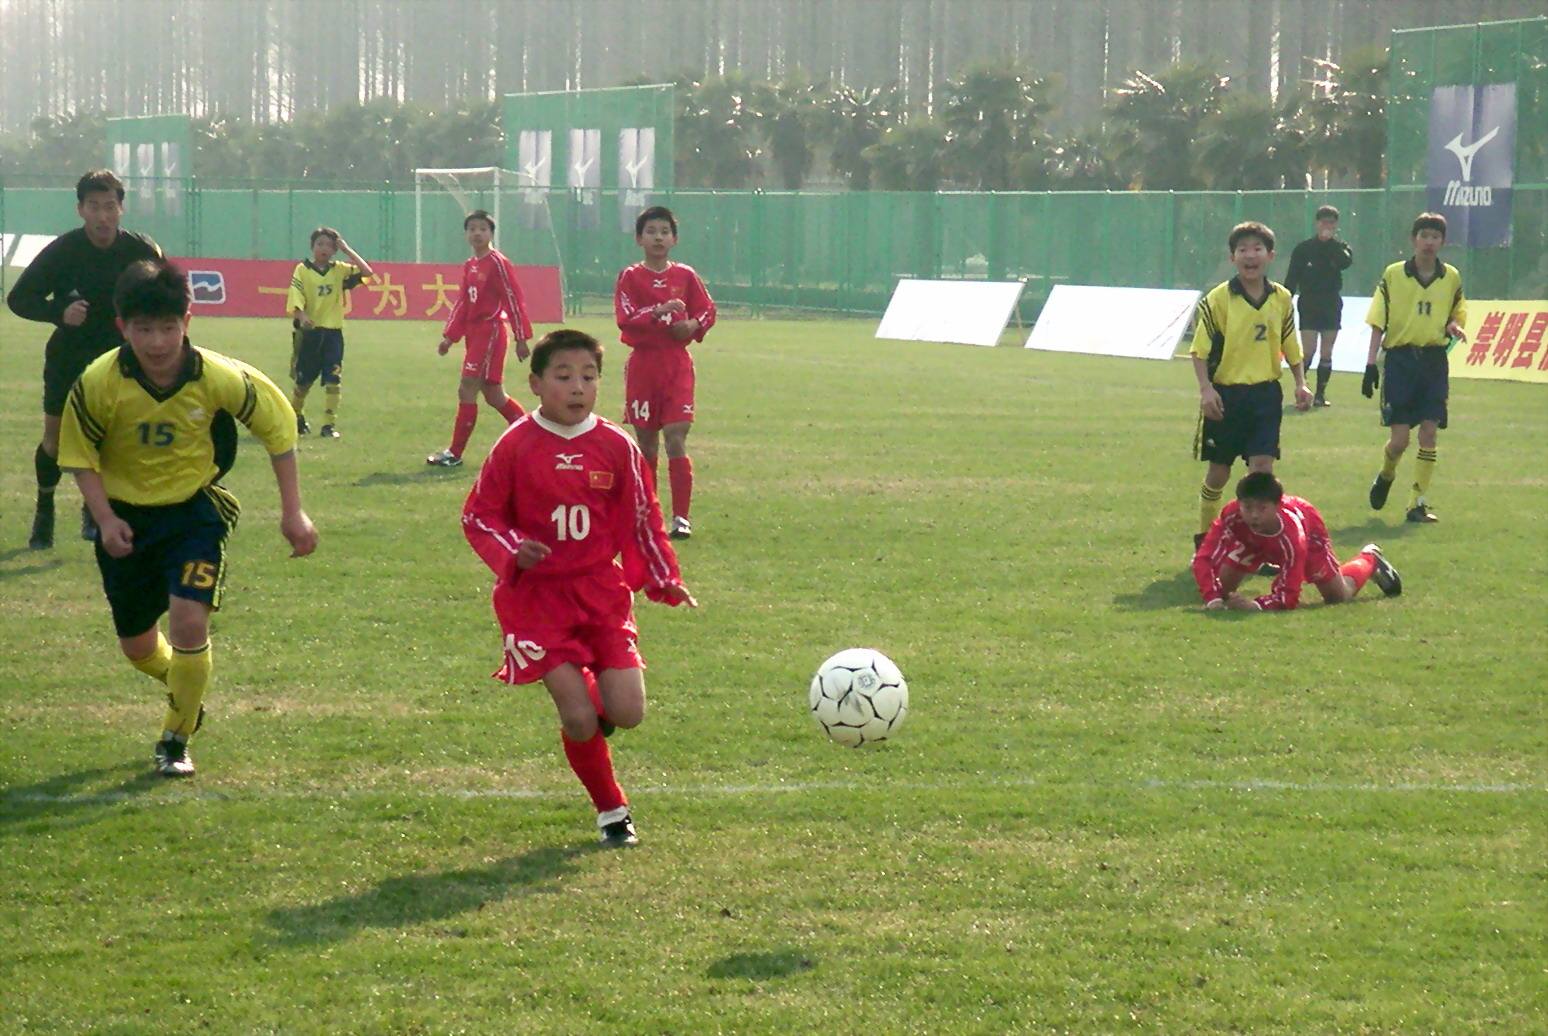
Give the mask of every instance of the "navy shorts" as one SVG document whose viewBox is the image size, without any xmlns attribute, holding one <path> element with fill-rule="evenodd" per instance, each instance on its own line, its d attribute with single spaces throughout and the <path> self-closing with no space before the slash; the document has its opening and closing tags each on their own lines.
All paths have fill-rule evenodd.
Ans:
<svg viewBox="0 0 1548 1036">
<path fill-rule="evenodd" d="M 296 384 L 307 387 L 320 379 L 323 385 L 340 385 L 344 347 L 343 330 L 331 328 L 313 328 L 297 331 L 292 360 L 292 377 Z"/>
<path fill-rule="evenodd" d="M 1248 385 L 1216 385 L 1224 406 L 1224 418 L 1218 422 L 1201 416 L 1195 442 L 1195 457 L 1206 462 L 1230 465 L 1238 458 L 1266 455 L 1279 459 L 1279 442 L 1283 403 L 1281 383 L 1276 380 Z"/>
<path fill-rule="evenodd" d="M 45 348 L 43 380 L 43 409 L 46 416 L 62 417 L 69 393 L 74 384 L 87 367 L 102 353 L 116 347 L 111 344 L 100 350 L 80 347 L 74 344 L 64 345 L 51 344 Z"/>
<path fill-rule="evenodd" d="M 98 540 L 95 553 L 118 637 L 134 637 L 151 629 L 167 610 L 172 595 L 220 608 L 225 574 L 225 551 L 228 534 L 235 528 L 240 511 L 239 501 L 220 485 L 210 485 L 179 505 L 143 506 L 111 501 L 112 510 L 133 530 L 133 551 L 125 558 L 114 558 L 106 553 Z"/>
<path fill-rule="evenodd" d="M 1383 359 L 1384 372 L 1381 381 L 1381 422 L 1383 426 L 1400 425 L 1416 426 L 1425 421 L 1436 421 L 1439 428 L 1447 427 L 1447 401 L 1449 393 L 1449 360 L 1445 347 L 1414 347 L 1410 346 L 1384 350 Z"/>
<path fill-rule="evenodd" d="M 1337 332 L 1341 327 L 1342 297 L 1335 295 L 1300 295 L 1297 301 L 1300 331 Z"/>
</svg>

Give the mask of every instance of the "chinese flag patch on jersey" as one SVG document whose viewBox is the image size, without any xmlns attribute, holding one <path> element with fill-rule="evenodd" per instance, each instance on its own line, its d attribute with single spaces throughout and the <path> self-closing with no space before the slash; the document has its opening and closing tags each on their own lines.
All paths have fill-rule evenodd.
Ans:
<svg viewBox="0 0 1548 1036">
<path fill-rule="evenodd" d="M 588 474 L 590 488 L 600 490 L 610 490 L 613 486 L 614 477 L 612 472 L 606 471 L 591 471 Z"/>
</svg>

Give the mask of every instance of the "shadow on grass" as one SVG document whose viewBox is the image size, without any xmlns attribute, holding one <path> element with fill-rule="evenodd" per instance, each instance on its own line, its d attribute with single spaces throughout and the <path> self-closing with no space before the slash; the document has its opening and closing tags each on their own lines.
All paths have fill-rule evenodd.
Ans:
<svg viewBox="0 0 1548 1036">
<path fill-rule="evenodd" d="M 560 878 L 572 870 L 575 858 L 600 849 L 596 844 L 582 847 L 542 847 L 483 867 L 388 878 L 369 890 L 315 904 L 274 909 L 268 916 L 280 943 L 290 945 L 338 942 L 365 928 L 400 928 L 454 917 L 516 895 L 550 890 Z"/>
<path fill-rule="evenodd" d="M 1330 530 L 1329 536 L 1336 542 L 1347 540 L 1380 543 L 1384 540 L 1389 541 L 1405 536 L 1418 527 L 1418 523 L 1410 523 L 1402 519 L 1401 513 L 1396 521 L 1374 516 L 1361 523 Z"/>
<path fill-rule="evenodd" d="M 27 786 L 6 787 L 0 794 L 0 832 L 24 822 L 45 818 L 76 816 L 86 811 L 105 810 L 147 791 L 162 781 L 151 769 L 147 762 L 128 762 L 52 776 Z M 118 775 L 125 775 L 116 786 L 88 789 L 84 787 Z"/>
<path fill-rule="evenodd" d="M 1113 597 L 1113 605 L 1122 610 L 1162 610 L 1188 607 L 1200 604 L 1198 590 L 1190 570 L 1185 569 L 1168 576 L 1161 577 L 1134 593 L 1118 594 Z"/>
<path fill-rule="evenodd" d="M 52 552 L 35 551 L 28 547 L 19 547 L 0 553 L 0 566 L 19 558 L 31 556 L 37 559 L 34 563 L 8 569 L 0 567 L 0 581 L 35 575 L 59 567 L 62 563 L 62 559 Z"/>
<path fill-rule="evenodd" d="M 447 468 L 429 465 L 425 465 L 423 469 L 409 472 L 397 471 L 380 471 L 364 475 L 352 484 L 358 488 L 367 488 L 381 486 L 397 486 L 439 481 L 465 474 L 465 468 Z"/>
<path fill-rule="evenodd" d="M 788 976 L 815 969 L 815 960 L 808 954 L 795 948 L 768 952 L 733 954 L 715 962 L 706 971 L 706 977 L 718 979 L 742 979 L 763 980 Z"/>
</svg>

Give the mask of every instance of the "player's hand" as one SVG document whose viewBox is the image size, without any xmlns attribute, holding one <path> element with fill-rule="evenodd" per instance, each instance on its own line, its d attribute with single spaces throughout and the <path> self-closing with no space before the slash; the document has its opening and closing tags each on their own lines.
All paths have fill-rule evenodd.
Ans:
<svg viewBox="0 0 1548 1036">
<path fill-rule="evenodd" d="M 90 306 L 84 299 L 78 299 L 67 307 L 62 314 L 61 321 L 64 325 L 74 327 L 81 326 L 86 320 Z"/>
<path fill-rule="evenodd" d="M 1313 393 L 1311 389 L 1303 383 L 1296 388 L 1295 393 L 1295 405 L 1297 410 L 1304 411 L 1309 410 L 1312 404 L 1313 398 Z"/>
<path fill-rule="evenodd" d="M 1234 591 L 1225 598 L 1227 608 L 1236 611 L 1262 611 L 1261 607 L 1255 600 L 1246 597 L 1240 593 Z"/>
<path fill-rule="evenodd" d="M 696 319 L 690 318 L 686 320 L 674 323 L 669 326 L 669 331 L 673 338 L 680 341 L 686 341 L 692 339 L 698 332 L 700 325 Z"/>
<path fill-rule="evenodd" d="M 443 356 L 447 354 L 453 344 L 450 339 L 443 337 L 440 341 L 437 350 L 438 354 Z"/>
<path fill-rule="evenodd" d="M 308 515 L 303 510 L 282 516 L 280 526 L 282 534 L 292 547 L 291 557 L 304 557 L 316 550 L 319 538 L 317 531 Z"/>
<path fill-rule="evenodd" d="M 1204 610 L 1211 611 L 1225 610 L 1227 606 L 1224 598 L 1218 598 L 1207 602 L 1204 606 Z"/>
<path fill-rule="evenodd" d="M 686 311 L 686 305 L 683 300 L 675 298 L 659 304 L 652 307 L 652 312 L 657 316 L 669 315 Z"/>
<path fill-rule="evenodd" d="M 1464 328 L 1456 321 L 1454 320 L 1447 323 L 1446 330 L 1448 336 L 1463 341 L 1467 341 L 1467 336 Z"/>
<path fill-rule="evenodd" d="M 315 322 L 308 316 L 303 314 L 298 317 L 299 326 L 304 330 L 310 330 L 315 328 Z"/>
<path fill-rule="evenodd" d="M 100 544 L 108 555 L 115 558 L 125 558 L 133 552 L 133 533 L 128 523 L 114 515 L 107 520 L 98 522 Z"/>
<path fill-rule="evenodd" d="M 1376 364 L 1367 364 L 1364 374 L 1361 387 L 1362 395 L 1366 398 L 1372 398 L 1375 391 L 1380 385 L 1380 374 Z"/>
<path fill-rule="evenodd" d="M 524 362 L 530 357 L 531 351 L 526 340 L 522 339 L 515 339 L 515 353 L 519 362 Z"/>
<path fill-rule="evenodd" d="M 661 592 L 668 604 L 675 605 L 684 604 L 691 608 L 698 608 L 697 601 L 686 587 L 679 583 L 663 585 Z"/>
<path fill-rule="evenodd" d="M 1205 417 L 1211 420 L 1218 421 L 1223 419 L 1224 415 L 1223 401 L 1219 393 L 1212 385 L 1201 392 L 1201 408 Z"/>
<path fill-rule="evenodd" d="M 529 570 L 545 559 L 551 552 L 551 548 L 534 539 L 524 539 L 518 548 L 515 558 L 515 564 L 518 569 L 524 571 Z"/>
</svg>

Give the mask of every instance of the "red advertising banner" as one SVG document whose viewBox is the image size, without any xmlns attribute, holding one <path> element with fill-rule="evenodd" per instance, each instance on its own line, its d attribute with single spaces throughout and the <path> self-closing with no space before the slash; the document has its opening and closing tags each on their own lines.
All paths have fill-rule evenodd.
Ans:
<svg viewBox="0 0 1548 1036">
<path fill-rule="evenodd" d="M 285 299 L 296 263 L 289 260 L 182 258 L 174 260 L 188 273 L 193 291 L 194 312 L 196 316 L 284 317 Z M 455 303 L 461 276 L 461 265 L 373 262 L 374 278 L 346 294 L 345 313 L 349 319 L 393 319 L 445 321 Z M 517 278 L 532 324 L 563 323 L 563 305 L 558 267 L 516 266 Z"/>
</svg>

